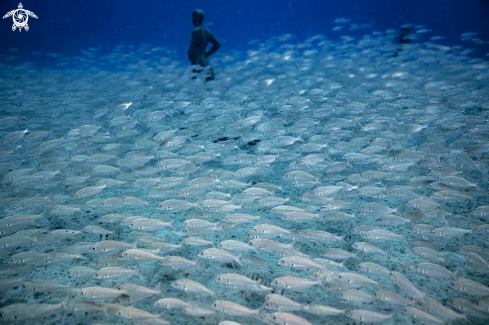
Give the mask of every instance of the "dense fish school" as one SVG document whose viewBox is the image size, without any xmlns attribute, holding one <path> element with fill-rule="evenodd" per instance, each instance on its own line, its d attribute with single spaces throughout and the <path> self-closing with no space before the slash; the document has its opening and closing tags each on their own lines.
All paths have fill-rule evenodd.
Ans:
<svg viewBox="0 0 489 325">
<path fill-rule="evenodd" d="M 468 57 L 461 47 L 449 47 L 430 42 L 396 45 L 397 31 L 387 30 L 356 39 L 345 35 L 335 42 L 318 35 L 298 44 L 288 35 L 272 38 L 244 54 L 229 52 L 216 57 L 212 63 L 216 71 L 216 81 L 190 80 L 191 69 L 169 58 L 161 58 L 165 51 L 159 48 L 120 46 L 108 55 L 90 49 L 78 57 L 59 59 L 62 64 L 83 65 L 83 70 L 37 68 L 29 63 L 17 66 L 1 65 L 0 149 L 0 321 L 7 324 L 311 324 L 370 323 L 487 324 L 489 317 L 488 180 L 489 122 L 489 62 Z"/>
</svg>

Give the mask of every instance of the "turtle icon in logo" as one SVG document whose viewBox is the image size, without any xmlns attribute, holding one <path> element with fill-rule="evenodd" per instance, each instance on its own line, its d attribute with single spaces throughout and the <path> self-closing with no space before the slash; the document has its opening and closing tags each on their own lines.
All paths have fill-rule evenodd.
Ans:
<svg viewBox="0 0 489 325">
<path fill-rule="evenodd" d="M 28 16 L 30 16 L 37 19 L 39 17 L 32 12 L 24 9 L 23 10 L 23 6 L 20 2 L 17 9 L 9 12 L 3 16 L 3 19 L 13 16 L 13 20 L 14 24 L 12 26 L 12 30 L 14 31 L 18 28 L 20 33 L 22 29 L 23 27 L 27 32 L 29 29 L 29 27 L 27 23 L 28 19 Z"/>
</svg>

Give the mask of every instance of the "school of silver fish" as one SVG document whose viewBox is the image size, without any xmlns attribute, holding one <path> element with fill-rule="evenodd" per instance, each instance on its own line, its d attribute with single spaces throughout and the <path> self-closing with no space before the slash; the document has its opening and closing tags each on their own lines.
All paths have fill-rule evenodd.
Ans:
<svg viewBox="0 0 489 325">
<path fill-rule="evenodd" d="M 99 55 L 94 50 L 72 59 L 93 69 L 62 70 L 39 68 L 27 63 L 15 66 L 1 65 L 0 149 L 0 322 L 34 324 L 285 324 L 289 325 L 359 323 L 483 324 L 489 321 L 489 182 L 489 62 L 469 57 L 460 46 L 443 46 L 432 41 L 398 45 L 396 29 L 355 38 L 344 35 L 336 42 L 319 35 L 294 44 L 290 35 L 272 38 L 244 54 L 229 52 L 212 60 L 218 79 L 205 84 L 200 76 L 190 82 L 191 70 L 183 64 L 162 58 L 159 48 L 119 46 L 111 54 Z"/>
</svg>

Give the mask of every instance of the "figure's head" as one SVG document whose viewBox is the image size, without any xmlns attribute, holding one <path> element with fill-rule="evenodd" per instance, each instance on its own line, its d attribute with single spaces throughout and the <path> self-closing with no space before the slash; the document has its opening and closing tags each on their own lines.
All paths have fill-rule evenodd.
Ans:
<svg viewBox="0 0 489 325">
<path fill-rule="evenodd" d="M 203 10 L 197 9 L 192 13 L 192 22 L 195 27 L 199 26 L 203 24 L 204 16 L 205 18 Z"/>
</svg>

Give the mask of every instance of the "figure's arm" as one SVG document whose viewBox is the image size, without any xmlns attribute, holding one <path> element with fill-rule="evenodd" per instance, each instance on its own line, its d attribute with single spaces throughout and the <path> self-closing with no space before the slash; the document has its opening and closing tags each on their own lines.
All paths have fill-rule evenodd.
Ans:
<svg viewBox="0 0 489 325">
<path fill-rule="evenodd" d="M 208 40 L 212 45 L 212 47 L 205 53 L 206 55 L 206 57 L 208 57 L 213 54 L 220 48 L 221 44 L 213 34 L 209 32 L 208 39 Z"/>
</svg>

